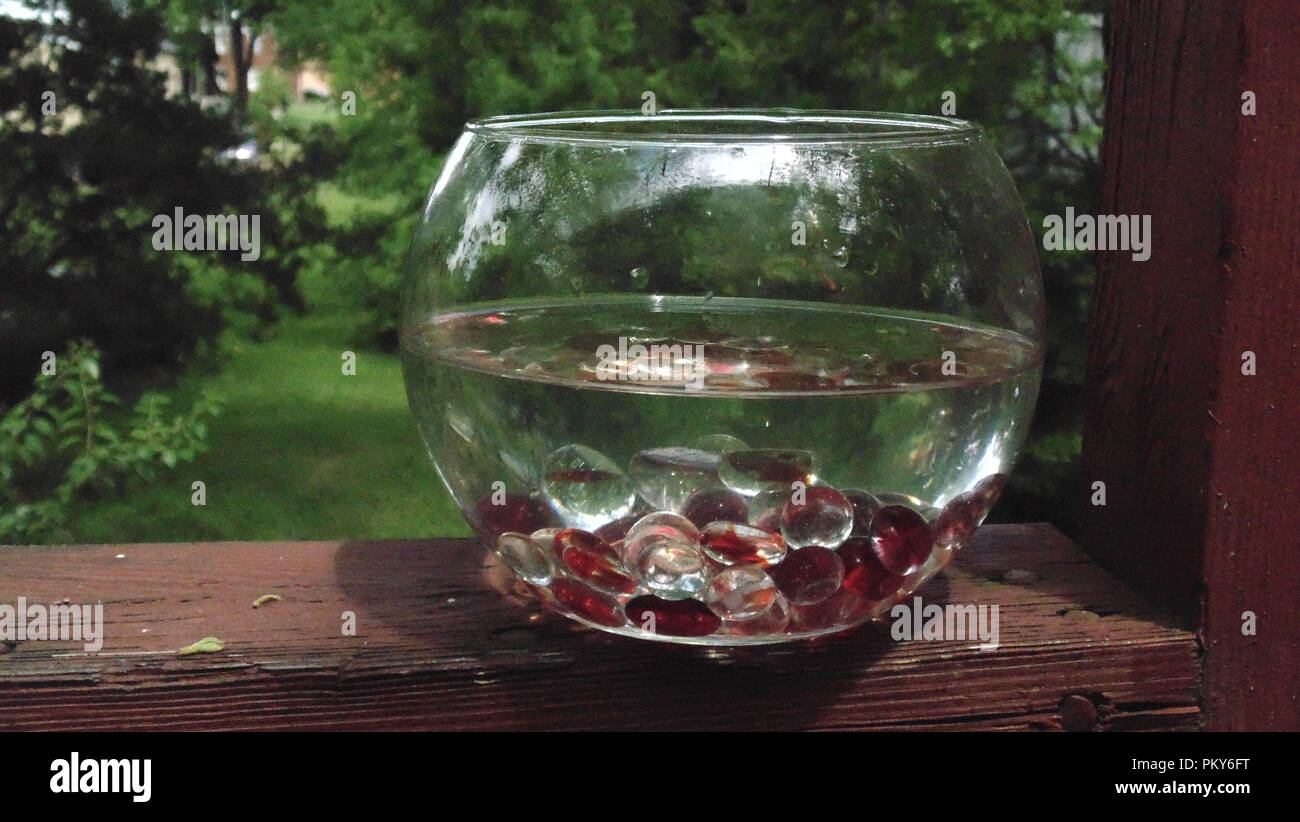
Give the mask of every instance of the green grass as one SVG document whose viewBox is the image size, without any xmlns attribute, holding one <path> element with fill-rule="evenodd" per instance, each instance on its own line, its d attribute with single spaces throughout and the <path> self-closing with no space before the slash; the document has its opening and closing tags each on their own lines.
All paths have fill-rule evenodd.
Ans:
<svg viewBox="0 0 1300 822">
<path fill-rule="evenodd" d="M 349 193 L 332 183 L 325 182 L 318 185 L 316 195 L 317 201 L 325 212 L 328 223 L 337 227 L 349 225 L 354 217 L 369 214 L 392 214 L 402 202 L 401 195 L 394 193 L 378 197 L 373 197 Z"/>
<path fill-rule="evenodd" d="M 341 108 L 341 102 L 336 100 L 317 100 L 315 101 L 297 101 L 289 103 L 285 110 L 284 117 L 285 124 L 297 128 L 309 128 L 314 125 L 319 124 L 334 126 L 339 120 Z"/>
<path fill-rule="evenodd" d="M 211 449 L 196 462 L 162 474 L 153 484 L 134 483 L 124 492 L 104 500 L 80 503 L 73 515 L 72 531 L 79 542 L 307 539 L 462 536 L 470 532 L 430 464 L 407 406 L 397 357 L 358 350 L 356 376 L 341 374 L 342 355 L 353 332 L 349 320 L 341 316 L 309 316 L 283 320 L 272 339 L 235 350 L 220 375 L 189 375 L 175 393 L 177 403 L 208 389 L 224 401 L 223 412 L 211 427 Z M 206 507 L 191 505 L 191 483 L 199 479 L 206 484 Z"/>
</svg>

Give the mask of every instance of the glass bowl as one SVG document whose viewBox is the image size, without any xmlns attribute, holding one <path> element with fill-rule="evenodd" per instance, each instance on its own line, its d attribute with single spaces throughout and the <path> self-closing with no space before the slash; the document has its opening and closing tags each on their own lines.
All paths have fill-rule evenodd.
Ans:
<svg viewBox="0 0 1300 822">
<path fill-rule="evenodd" d="M 914 115 L 796 110 L 681 110 L 649 115 L 617 111 L 495 117 L 468 123 L 433 187 L 414 236 L 403 290 L 400 334 L 408 400 L 434 465 L 473 529 L 524 589 L 550 608 L 601 630 L 650 640 L 727 645 L 781 642 L 840 631 L 881 615 L 938 571 L 966 544 L 997 498 L 1028 428 L 1041 376 L 1044 300 L 1033 239 L 1011 178 L 978 126 L 961 120 Z"/>
</svg>

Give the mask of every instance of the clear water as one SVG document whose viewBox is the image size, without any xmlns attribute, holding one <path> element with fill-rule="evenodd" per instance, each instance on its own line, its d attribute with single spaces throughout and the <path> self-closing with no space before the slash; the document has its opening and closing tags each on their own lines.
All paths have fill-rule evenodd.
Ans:
<svg viewBox="0 0 1300 822">
<path fill-rule="evenodd" d="M 438 469 L 462 510 L 470 512 L 496 490 L 540 496 L 555 479 L 553 453 L 576 444 L 599 453 L 610 472 L 627 471 L 639 451 L 688 446 L 718 453 L 738 448 L 802 450 L 813 454 L 817 483 L 915 498 L 915 508 L 939 508 L 991 475 L 1006 472 L 1027 431 L 1041 373 L 1041 348 L 1018 334 L 939 317 L 816 303 L 622 296 L 565 302 L 519 302 L 432 317 L 402 335 L 407 389 L 420 432 Z M 593 530 L 600 521 L 628 515 L 626 501 L 596 493 L 569 497 L 563 523 Z M 632 510 L 655 509 L 639 498 Z"/>
</svg>

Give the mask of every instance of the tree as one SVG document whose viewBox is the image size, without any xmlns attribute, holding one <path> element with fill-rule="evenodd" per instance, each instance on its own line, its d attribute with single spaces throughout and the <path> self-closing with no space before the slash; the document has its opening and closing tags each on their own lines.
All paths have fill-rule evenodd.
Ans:
<svg viewBox="0 0 1300 822">
<path fill-rule="evenodd" d="M 239 276 L 272 283 L 281 294 L 292 295 L 292 272 L 270 253 L 256 266 L 239 261 L 239 251 L 188 255 L 154 250 L 152 217 L 182 208 L 185 214 L 257 213 L 267 181 L 263 171 L 231 168 L 213 158 L 236 139 L 228 123 L 166 94 L 162 76 L 145 65 L 159 54 L 164 34 L 161 17 L 154 11 L 123 8 L 93 0 L 67 0 L 59 14 L 19 19 L 0 16 L 0 106 L 7 112 L 0 143 L 0 289 L 0 402 L 14 400 L 29 390 L 43 351 L 59 351 L 72 339 L 88 337 L 103 351 L 106 369 L 173 369 L 189 358 L 199 340 L 214 336 L 221 326 L 222 304 L 194 297 L 196 278 L 205 277 L 212 291 L 225 298 L 212 279 Z M 243 299 L 247 309 L 271 316 L 266 296 L 255 291 Z M 273 247 L 279 221 L 268 214 L 262 244 Z M 33 11 L 48 5 L 31 1 Z"/>
</svg>

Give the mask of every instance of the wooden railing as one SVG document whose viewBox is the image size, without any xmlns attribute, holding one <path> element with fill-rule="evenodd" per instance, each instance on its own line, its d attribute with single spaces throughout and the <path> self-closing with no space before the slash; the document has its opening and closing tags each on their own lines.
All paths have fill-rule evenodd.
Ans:
<svg viewBox="0 0 1300 822">
<path fill-rule="evenodd" d="M 610 636 L 546 614 L 509 595 L 509 575 L 473 541 L 273 542 L 10 547 L 0 549 L 5 603 L 22 593 L 30 602 L 104 603 L 104 646 L 92 655 L 79 642 L 27 641 L 0 647 L 0 729 L 566 729 L 580 728 L 853 729 L 1192 729 L 1199 723 L 1196 639 L 1099 568 L 1049 525 L 987 526 L 944 572 L 918 592 L 925 601 L 998 605 L 999 648 L 979 651 L 976 641 L 893 641 L 888 618 L 851 633 L 807 643 L 736 650 L 665 646 Z M 228 643 L 220 653 L 177 655 L 177 650 L 209 635 Z M 282 597 L 254 608 L 251 603 L 268 593 Z M 355 636 L 344 632 L 350 616 L 355 618 Z"/>
</svg>

